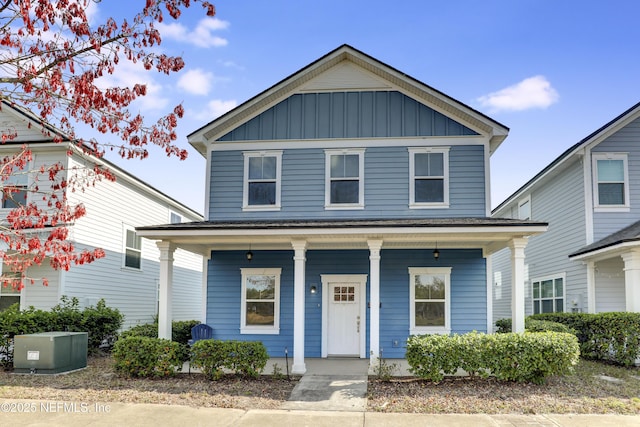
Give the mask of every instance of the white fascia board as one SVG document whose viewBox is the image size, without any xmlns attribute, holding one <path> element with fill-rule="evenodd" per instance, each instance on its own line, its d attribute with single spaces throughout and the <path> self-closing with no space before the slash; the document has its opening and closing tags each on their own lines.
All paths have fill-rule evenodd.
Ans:
<svg viewBox="0 0 640 427">
<path fill-rule="evenodd" d="M 603 248 L 597 250 L 574 256 L 570 256 L 569 259 L 575 261 L 598 261 L 611 258 L 619 255 L 623 252 L 631 248 L 640 247 L 640 241 L 630 241 L 624 242 Z"/>
</svg>

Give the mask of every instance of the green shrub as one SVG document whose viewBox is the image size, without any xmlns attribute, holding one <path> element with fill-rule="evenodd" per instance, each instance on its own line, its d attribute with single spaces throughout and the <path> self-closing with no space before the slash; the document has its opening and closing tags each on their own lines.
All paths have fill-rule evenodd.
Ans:
<svg viewBox="0 0 640 427">
<path fill-rule="evenodd" d="M 434 381 L 441 381 L 446 374 L 451 375 L 461 368 L 471 375 L 479 374 L 483 376 L 492 375 L 500 380 L 542 383 L 547 376 L 568 373 L 577 362 L 579 355 L 579 347 L 577 339 L 574 335 L 566 333 L 550 332 L 517 334 L 513 333 L 495 334 L 490 335 L 474 332 L 469 334 L 448 336 L 436 335 L 413 336 L 408 339 L 406 357 L 412 373 L 422 378 Z"/>
<path fill-rule="evenodd" d="M 129 377 L 152 377 L 156 378 L 172 376 L 177 372 L 181 370 L 183 363 L 181 356 L 181 352 L 182 346 L 178 343 L 163 339 L 138 336 L 132 336 L 120 339 L 115 343 L 112 354 L 114 361 L 115 370 L 120 374 Z"/>
<path fill-rule="evenodd" d="M 525 330 L 529 332 L 562 332 L 577 335 L 578 332 L 574 329 L 562 323 L 548 320 L 540 320 L 530 316 L 525 319 Z M 495 322 L 497 328 L 496 333 L 508 333 L 512 331 L 512 324 L 511 319 L 507 318 L 508 319 L 500 319 Z"/>
<path fill-rule="evenodd" d="M 265 347 L 262 342 L 234 341 L 227 341 L 211 339 L 209 340 L 198 340 L 192 347 L 192 355 L 191 362 L 192 366 L 201 369 L 207 378 L 214 380 L 220 378 L 223 374 L 225 369 L 245 376 L 254 377 L 258 377 L 266 365 L 269 358 Z"/>
<path fill-rule="evenodd" d="M 136 336 L 138 337 L 158 338 L 158 324 L 151 324 L 142 324 L 136 325 L 127 330 L 123 331 L 120 335 L 120 339 Z"/>
<path fill-rule="evenodd" d="M 538 314 L 530 317 L 539 320 L 548 320 L 561 323 L 576 330 L 580 344 L 582 356 L 588 359 L 602 360 L 626 366 L 632 366 L 640 356 L 640 313 L 622 312 L 609 312 L 596 314 L 578 313 L 552 313 Z"/>
<path fill-rule="evenodd" d="M 187 346 L 189 340 L 191 337 L 191 328 L 201 322 L 197 320 L 191 320 L 187 321 L 172 321 L 172 341 L 178 342 Z M 157 338 L 158 334 L 158 323 L 151 323 L 149 324 L 141 324 L 132 327 L 121 334 L 122 337 L 135 336 L 142 336 L 154 338 Z"/>
</svg>

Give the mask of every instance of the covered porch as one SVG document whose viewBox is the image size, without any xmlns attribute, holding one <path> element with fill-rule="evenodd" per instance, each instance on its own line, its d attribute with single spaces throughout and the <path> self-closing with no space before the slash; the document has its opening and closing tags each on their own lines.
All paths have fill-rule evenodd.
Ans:
<svg viewBox="0 0 640 427">
<path fill-rule="evenodd" d="M 512 293 L 512 315 L 514 331 L 524 332 L 524 282 L 525 278 L 524 251 L 529 237 L 544 232 L 548 224 L 539 222 L 484 218 L 453 218 L 455 219 L 356 220 L 254 221 L 250 222 L 230 221 L 190 223 L 137 228 L 140 237 L 156 240 L 161 252 L 159 322 L 159 337 L 171 339 L 171 293 L 174 250 L 180 248 L 201 254 L 208 260 L 213 252 L 228 251 L 291 251 L 293 260 L 293 323 L 292 344 L 290 352 L 292 374 L 303 374 L 308 371 L 307 361 L 313 360 L 305 357 L 305 300 L 310 284 L 307 279 L 307 252 L 313 250 L 363 250 L 368 252 L 367 291 L 368 318 L 363 320 L 368 328 L 367 353 L 360 356 L 368 361 L 369 372 L 374 370 L 381 356 L 380 335 L 381 280 L 380 271 L 383 250 L 407 249 L 425 251 L 431 256 L 437 253 L 460 249 L 479 249 L 487 265 L 486 276 L 490 272 L 488 256 L 501 249 L 510 247 L 513 272 Z M 209 264 L 206 260 L 202 286 L 206 294 L 202 303 L 203 321 L 206 313 L 207 268 Z M 486 330 L 491 331 L 491 298 L 486 298 Z M 491 280 L 485 276 L 483 281 L 486 295 L 490 295 Z M 446 265 L 442 258 L 439 263 Z"/>
</svg>

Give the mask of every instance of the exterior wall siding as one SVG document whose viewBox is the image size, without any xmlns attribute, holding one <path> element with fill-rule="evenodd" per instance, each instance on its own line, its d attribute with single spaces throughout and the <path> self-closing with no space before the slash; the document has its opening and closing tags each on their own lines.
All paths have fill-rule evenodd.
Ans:
<svg viewBox="0 0 640 427">
<path fill-rule="evenodd" d="M 214 338 L 222 339 L 260 340 L 264 343 L 271 357 L 283 357 L 285 348 L 293 349 L 293 251 L 255 251 L 253 260 L 248 262 L 243 251 L 213 252 L 208 271 L 207 316 L 206 322 L 214 328 Z M 403 359 L 410 326 L 409 311 L 409 267 L 451 266 L 451 325 L 453 333 L 462 333 L 474 330 L 486 332 L 486 263 L 480 250 L 442 250 L 440 260 L 436 262 L 429 251 L 403 250 L 381 250 L 380 326 L 380 344 L 384 357 Z M 321 357 L 322 327 L 322 297 L 321 274 L 369 274 L 369 254 L 368 250 L 314 251 L 306 252 L 305 297 L 305 357 Z M 277 268 L 282 268 L 280 287 L 280 333 L 276 335 L 250 334 L 240 335 L 241 299 L 241 277 L 240 268 Z M 369 308 L 367 308 L 366 335 L 367 347 L 369 342 Z M 309 290 L 312 284 L 317 286 L 318 292 L 312 295 Z M 369 289 L 367 289 L 367 301 L 369 301 Z"/>
<path fill-rule="evenodd" d="M 511 307 L 511 299 L 512 295 L 511 288 L 512 284 L 511 265 L 511 252 L 508 248 L 491 255 L 492 267 L 492 290 L 493 306 L 492 319 L 493 331 L 495 331 L 495 322 L 500 319 L 511 318 L 512 314 Z M 500 279 L 498 284 L 495 278 L 497 272 Z"/>
<path fill-rule="evenodd" d="M 603 152 L 608 153 L 628 153 L 629 190 L 630 208 L 629 212 L 594 212 L 594 242 L 613 233 L 637 221 L 640 216 L 640 119 L 637 119 L 626 126 L 593 148 L 592 152 L 595 153 Z"/>
<path fill-rule="evenodd" d="M 282 160 L 281 211 L 242 212 L 243 155 L 241 151 L 217 151 L 212 153 L 210 209 L 210 220 L 251 220 L 284 218 L 289 219 L 348 218 L 453 217 L 484 217 L 486 213 L 485 207 L 484 168 L 484 151 L 482 145 L 452 146 L 449 155 L 449 186 L 450 206 L 446 209 L 409 209 L 409 154 L 406 147 L 371 147 L 366 149 L 364 178 L 365 208 L 360 210 L 325 210 L 325 154 L 323 149 L 294 149 L 284 151 Z"/>
<path fill-rule="evenodd" d="M 387 137 L 477 135 L 477 133 L 434 110 L 397 91 L 366 91 L 362 92 L 337 92 L 296 94 L 282 101 L 219 139 L 219 141 L 278 140 Z"/>
<path fill-rule="evenodd" d="M 625 292 L 624 261 L 619 257 L 598 262 L 595 265 L 596 269 L 595 278 L 596 283 L 595 288 L 596 312 L 626 311 Z"/>
</svg>

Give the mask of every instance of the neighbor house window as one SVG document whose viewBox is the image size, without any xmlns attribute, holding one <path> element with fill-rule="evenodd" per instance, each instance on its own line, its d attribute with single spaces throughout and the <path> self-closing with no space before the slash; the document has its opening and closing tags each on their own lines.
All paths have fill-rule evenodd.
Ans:
<svg viewBox="0 0 640 427">
<path fill-rule="evenodd" d="M 603 154 L 593 154 L 594 191 L 595 207 L 604 209 L 611 208 L 629 208 L 629 198 L 627 156 L 626 154 L 613 154 L 605 153 Z"/>
<path fill-rule="evenodd" d="M 135 269 L 141 269 L 142 250 L 141 247 L 141 237 L 139 237 L 133 228 L 125 226 L 124 233 L 125 246 L 124 251 L 124 267 Z"/>
<path fill-rule="evenodd" d="M 357 208 L 355 209 L 364 208 L 364 149 L 351 150 L 326 150 L 326 180 L 325 207 L 331 209 L 337 209 L 344 208 L 348 209 Z"/>
<path fill-rule="evenodd" d="M 8 282 L 6 286 L 0 283 L 0 311 L 4 311 L 12 305 L 18 303 L 19 305 L 21 298 L 21 291 L 14 288 L 12 284 Z M 19 274 L 6 271 L 8 272 L 3 272 L 3 275 L 9 278 L 9 279 L 18 278 Z"/>
<path fill-rule="evenodd" d="M 440 148 L 422 147 L 420 148 L 409 148 L 409 160 L 410 180 L 409 184 L 410 196 L 410 208 L 437 208 L 448 207 L 449 203 L 449 155 L 449 148 Z"/>
<path fill-rule="evenodd" d="M 170 223 L 173 224 L 177 224 L 182 223 L 182 219 L 181 215 L 171 212 L 170 215 Z"/>
<path fill-rule="evenodd" d="M 244 152 L 244 173 L 243 210 L 276 210 L 280 209 L 281 166 L 282 151 L 267 151 L 265 152 Z"/>
<path fill-rule="evenodd" d="M 259 268 L 241 268 L 242 283 L 241 314 L 241 333 L 246 334 L 279 334 L 279 304 L 280 282 L 281 268 L 275 268 L 263 269 Z"/>
<path fill-rule="evenodd" d="M 531 201 L 530 197 L 527 197 L 527 198 L 520 200 L 518 206 L 518 219 L 525 220 L 527 220 L 531 219 Z"/>
<path fill-rule="evenodd" d="M 450 333 L 450 279 L 451 267 L 423 268 L 409 267 L 410 283 L 410 334 L 437 333 Z"/>
<path fill-rule="evenodd" d="M 564 277 L 553 277 L 532 281 L 533 297 L 533 313 L 536 314 L 541 313 L 564 312 Z"/>
<path fill-rule="evenodd" d="M 28 193 L 27 188 L 28 190 L 29 174 L 30 167 L 28 164 L 24 169 L 20 170 L 16 169 L 2 184 L 2 209 L 14 209 L 20 206 L 26 205 Z"/>
</svg>

